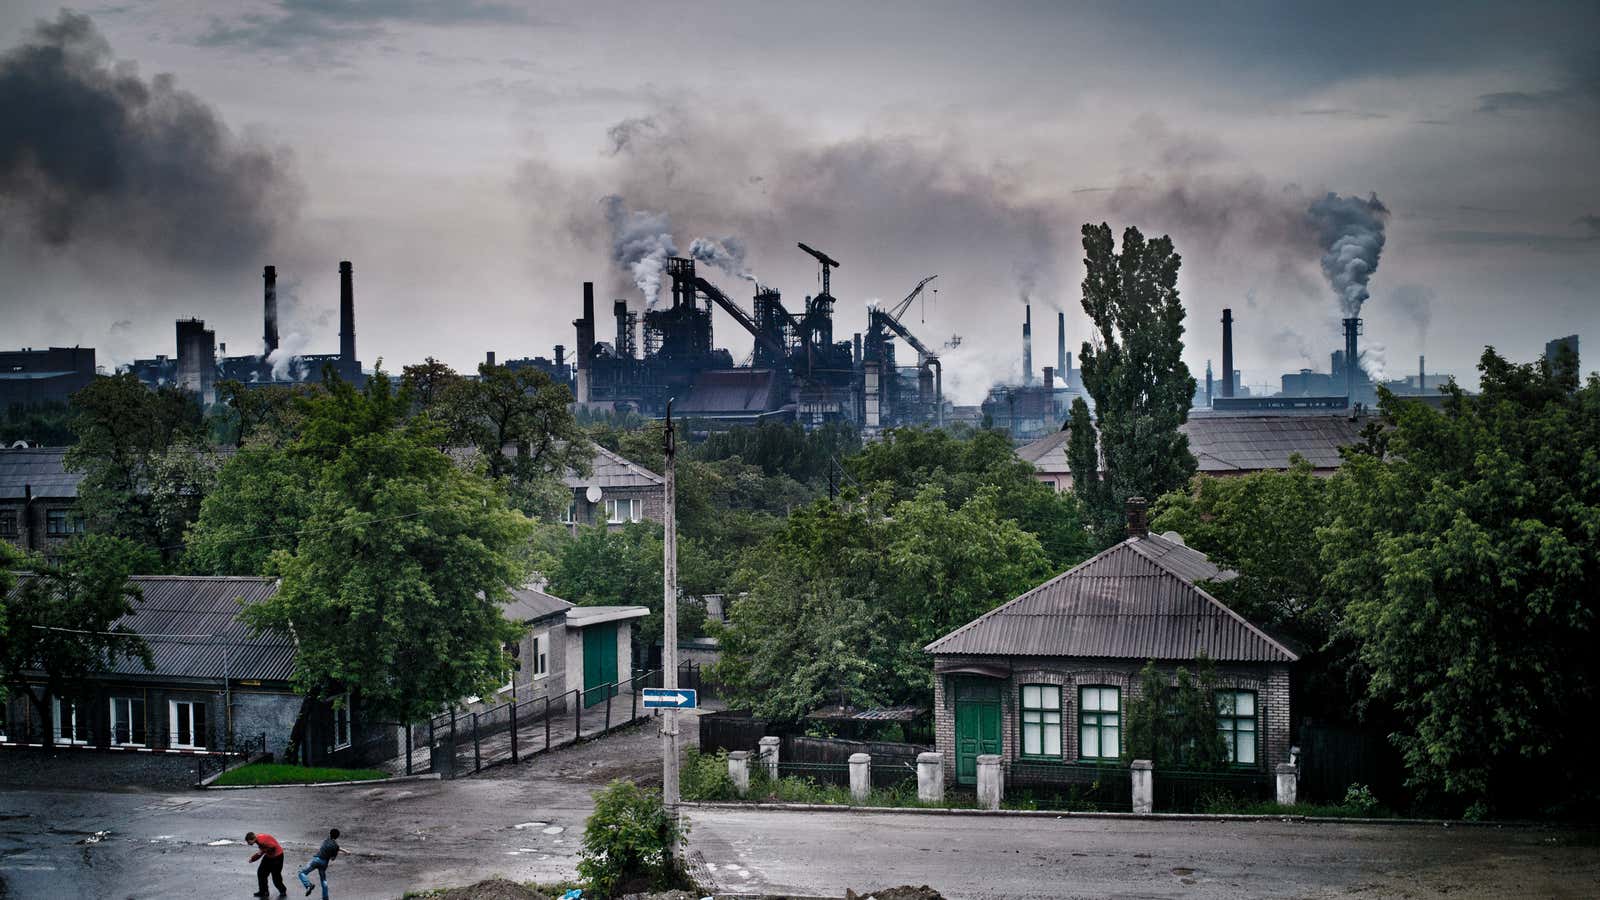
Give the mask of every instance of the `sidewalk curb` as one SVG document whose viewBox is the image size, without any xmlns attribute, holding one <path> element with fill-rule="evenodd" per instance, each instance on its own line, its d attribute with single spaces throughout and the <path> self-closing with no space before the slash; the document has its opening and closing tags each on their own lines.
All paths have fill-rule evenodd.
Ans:
<svg viewBox="0 0 1600 900">
<path fill-rule="evenodd" d="M 1401 818 L 1353 818 L 1321 817 L 1285 814 L 1259 815 L 1233 814 L 1136 813 L 1032 810 L 996 810 L 932 807 L 871 807 L 818 804 L 753 803 L 683 801 L 680 806 L 691 809 L 745 810 L 885 814 L 947 815 L 1068 819 L 1101 819 L 1127 821 L 1272 822 L 1314 824 L 1394 825 L 1403 826 L 1521 828 L 1547 830 L 1587 830 L 1590 826 L 1535 822 L 1499 821 L 1478 821 Z"/>
<path fill-rule="evenodd" d="M 441 775 L 437 773 L 425 773 L 415 775 L 390 777 L 381 779 L 358 780 L 297 784 L 249 785 L 209 785 L 198 789 L 205 790 L 249 790 L 299 788 L 314 788 L 359 785 L 376 785 L 400 782 L 427 780 L 441 780 Z"/>
</svg>

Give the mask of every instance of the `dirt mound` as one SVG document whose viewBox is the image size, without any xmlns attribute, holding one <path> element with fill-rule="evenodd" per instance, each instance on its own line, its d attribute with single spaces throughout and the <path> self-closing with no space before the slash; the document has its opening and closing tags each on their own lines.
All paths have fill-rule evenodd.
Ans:
<svg viewBox="0 0 1600 900">
<path fill-rule="evenodd" d="M 920 887 L 908 886 L 903 886 L 861 893 L 850 890 L 846 891 L 846 900 L 894 900 L 944 900 L 943 896 L 937 891 L 925 885 Z"/>
<path fill-rule="evenodd" d="M 501 879 L 489 879 L 469 886 L 451 889 L 435 895 L 430 895 L 430 900 L 551 900 L 545 895 L 516 883 Z"/>
</svg>

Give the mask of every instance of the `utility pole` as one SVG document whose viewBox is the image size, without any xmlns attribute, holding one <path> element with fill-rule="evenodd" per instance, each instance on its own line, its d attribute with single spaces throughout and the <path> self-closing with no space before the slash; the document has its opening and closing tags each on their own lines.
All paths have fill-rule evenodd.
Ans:
<svg viewBox="0 0 1600 900">
<path fill-rule="evenodd" d="M 666 409 L 664 440 L 665 462 L 664 568 L 663 687 L 670 692 L 677 691 L 677 585 L 675 487 L 675 433 L 671 417 L 672 401 L 669 397 Z M 678 734 L 678 711 L 675 707 L 663 710 L 662 740 L 663 762 L 663 799 L 667 814 L 676 820 L 680 798 Z"/>
</svg>

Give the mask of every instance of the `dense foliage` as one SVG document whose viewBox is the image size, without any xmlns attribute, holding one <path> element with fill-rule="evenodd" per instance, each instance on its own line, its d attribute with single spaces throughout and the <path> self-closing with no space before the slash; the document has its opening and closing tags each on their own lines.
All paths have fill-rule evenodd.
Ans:
<svg viewBox="0 0 1600 900">
<path fill-rule="evenodd" d="M 1107 485 L 1102 488 L 1088 487 L 1099 480 L 1098 468 L 1079 468 L 1090 462 L 1084 453 L 1072 454 L 1073 479 L 1091 505 L 1091 518 L 1105 545 L 1119 537 L 1123 504 L 1132 496 L 1151 498 L 1182 487 L 1197 469 L 1186 438 L 1178 429 L 1186 420 L 1196 383 L 1182 359 L 1185 312 L 1179 297 L 1177 278 L 1181 260 L 1168 236 L 1147 240 L 1136 227 L 1124 230 L 1121 253 L 1117 252 L 1109 225 L 1083 227 L 1086 274 L 1082 286 L 1082 306 L 1095 326 L 1095 340 L 1081 345 L 1082 384 L 1094 400 L 1095 423 Z"/>
<path fill-rule="evenodd" d="M 676 819 L 666 810 L 659 791 L 642 788 L 630 782 L 618 780 L 612 782 L 594 795 L 595 811 L 587 821 L 578 865 L 579 877 L 596 896 L 607 897 L 679 888 L 686 880 L 674 852 L 682 837 Z"/>
<path fill-rule="evenodd" d="M 1127 739 L 1124 746 L 1124 760 L 1142 759 L 1152 761 L 1156 769 L 1215 770 L 1224 767 L 1227 759 L 1225 746 L 1219 730 L 1215 695 L 1216 681 L 1215 669 L 1210 660 L 1202 657 L 1194 674 L 1180 666 L 1171 681 L 1159 672 L 1154 661 L 1148 662 L 1140 672 L 1141 690 L 1129 701 L 1126 721 Z"/>
</svg>

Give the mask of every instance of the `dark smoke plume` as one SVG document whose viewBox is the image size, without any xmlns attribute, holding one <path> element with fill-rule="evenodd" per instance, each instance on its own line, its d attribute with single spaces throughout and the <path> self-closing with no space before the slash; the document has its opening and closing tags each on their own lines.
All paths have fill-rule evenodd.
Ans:
<svg viewBox="0 0 1600 900">
<path fill-rule="evenodd" d="M 1373 193 L 1366 200 L 1355 196 L 1343 197 L 1331 192 L 1311 204 L 1308 215 L 1317 228 L 1324 251 L 1322 258 L 1323 271 L 1339 300 L 1345 318 L 1359 317 L 1363 303 L 1370 297 L 1368 286 L 1371 276 L 1377 267 L 1385 241 L 1385 224 L 1389 211 Z"/>
<path fill-rule="evenodd" d="M 193 268 L 218 269 L 255 259 L 297 209 L 298 191 L 282 152 L 248 145 L 236 139 L 210 106 L 177 86 L 169 74 L 143 80 L 128 64 L 115 62 L 109 45 L 86 16 L 64 11 L 56 20 L 39 23 L 26 41 L 0 57 L 0 229 L 7 241 L 28 240 L 50 246 L 109 244 Z"/>
</svg>

